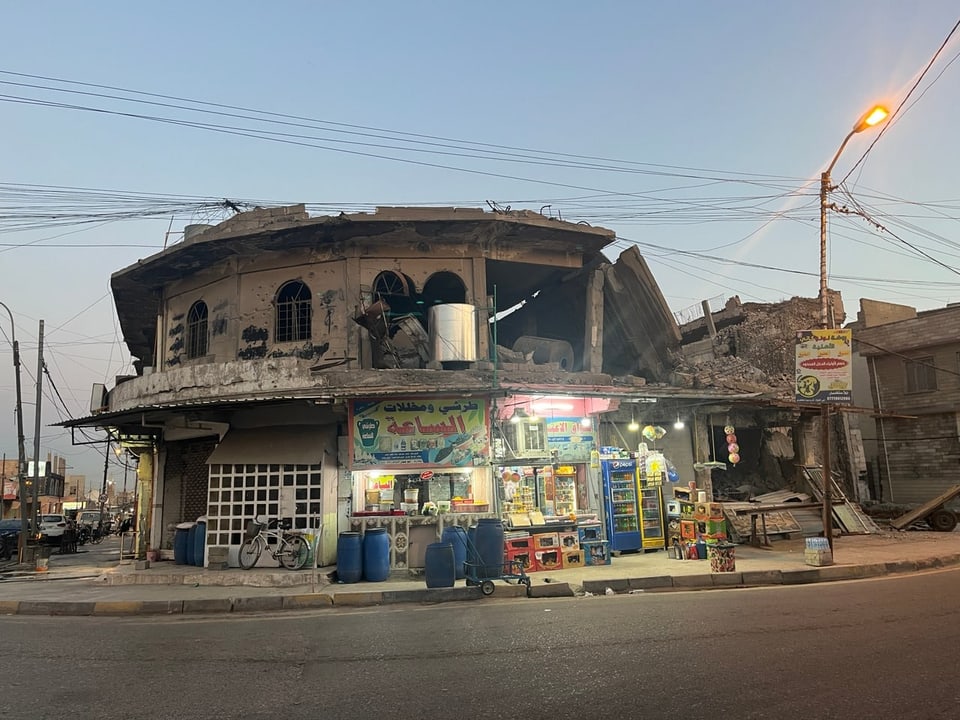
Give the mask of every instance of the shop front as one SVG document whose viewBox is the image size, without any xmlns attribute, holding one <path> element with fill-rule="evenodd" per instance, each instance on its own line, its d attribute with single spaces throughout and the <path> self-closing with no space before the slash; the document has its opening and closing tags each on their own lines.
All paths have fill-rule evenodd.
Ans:
<svg viewBox="0 0 960 720">
<path fill-rule="evenodd" d="M 425 567 L 426 546 L 439 540 L 445 528 L 455 525 L 467 529 L 483 517 L 497 517 L 499 506 L 492 480 L 490 457 L 489 403 L 486 398 L 407 397 L 384 400 L 355 400 L 350 405 L 351 490 L 352 509 L 349 519 L 350 531 L 365 534 L 369 528 L 385 528 L 389 541 L 390 570 L 416 570 Z"/>
</svg>

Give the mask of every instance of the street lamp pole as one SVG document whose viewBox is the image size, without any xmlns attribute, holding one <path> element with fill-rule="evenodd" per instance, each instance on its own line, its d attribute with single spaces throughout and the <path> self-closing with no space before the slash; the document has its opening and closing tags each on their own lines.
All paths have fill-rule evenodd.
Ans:
<svg viewBox="0 0 960 720">
<path fill-rule="evenodd" d="M 827 226 L 828 194 L 833 188 L 831 182 L 831 172 L 850 139 L 856 134 L 883 122 L 888 116 L 888 111 L 883 106 L 875 106 L 861 117 L 844 139 L 825 171 L 821 173 L 820 190 L 820 227 L 819 284 L 820 328 L 829 329 L 833 327 L 833 318 L 828 297 L 827 276 Z M 830 415 L 831 409 L 829 403 L 822 403 L 821 408 L 821 443 L 823 486 L 823 497 L 822 518 L 824 534 L 832 551 L 833 547 L 832 518 L 832 475 L 830 451 Z"/>
<path fill-rule="evenodd" d="M 25 478 L 26 468 L 25 443 L 23 428 L 23 415 L 21 386 L 19 345 L 16 339 L 13 314 L 7 305 L 0 301 L 0 306 L 6 311 L 10 319 L 11 331 L 11 341 L 15 374 L 16 406 L 18 442 L 18 494 L 20 499 L 21 523 L 21 528 L 18 560 L 23 561 L 24 550 L 29 530 L 25 504 L 26 486 Z"/>
</svg>

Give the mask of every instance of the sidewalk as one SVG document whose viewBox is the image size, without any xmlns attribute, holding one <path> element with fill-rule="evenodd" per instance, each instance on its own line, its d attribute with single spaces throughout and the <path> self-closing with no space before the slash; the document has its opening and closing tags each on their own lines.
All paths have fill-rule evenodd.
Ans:
<svg viewBox="0 0 960 720">
<path fill-rule="evenodd" d="M 496 580 L 494 595 L 485 599 L 477 587 L 467 587 L 462 579 L 452 588 L 427 589 L 422 579 L 394 579 L 378 583 L 332 584 L 328 578 L 333 568 L 318 568 L 315 581 L 311 570 L 296 572 L 268 569 L 214 571 L 162 561 L 140 570 L 129 560 L 111 567 L 77 566 L 58 568 L 55 554 L 46 573 L 0 571 L 0 614 L 39 615 L 126 615 L 271 611 L 526 597 L 526 588 Z M 864 578 L 912 572 L 960 564 L 960 531 L 951 533 L 885 531 L 881 535 L 840 537 L 835 540 L 834 565 L 814 568 L 804 563 L 804 539 L 776 541 L 770 549 L 736 545 L 736 572 L 711 574 L 709 561 L 672 560 L 665 551 L 622 555 L 613 559 L 612 564 L 531 574 L 530 597 L 556 597 L 616 592 L 689 590 L 799 584 Z"/>
</svg>

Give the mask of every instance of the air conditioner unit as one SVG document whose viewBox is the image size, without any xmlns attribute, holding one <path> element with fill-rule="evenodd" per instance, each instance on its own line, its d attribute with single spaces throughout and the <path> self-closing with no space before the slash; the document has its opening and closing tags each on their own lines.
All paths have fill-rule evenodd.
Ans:
<svg viewBox="0 0 960 720">
<path fill-rule="evenodd" d="M 513 458 L 548 458 L 550 454 L 547 442 L 546 422 L 541 419 L 524 419 L 520 422 L 514 423 L 508 422 L 503 424 L 503 433 L 509 455 L 511 449 Z"/>
</svg>

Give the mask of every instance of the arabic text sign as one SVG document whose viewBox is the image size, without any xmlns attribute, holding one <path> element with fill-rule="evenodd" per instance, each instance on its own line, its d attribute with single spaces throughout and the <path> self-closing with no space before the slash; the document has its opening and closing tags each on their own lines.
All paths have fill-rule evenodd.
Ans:
<svg viewBox="0 0 960 720">
<path fill-rule="evenodd" d="M 796 355 L 795 398 L 798 403 L 852 404 L 852 369 L 851 358 L 852 334 L 850 330 L 838 329 L 798 331 L 796 338 L 795 351 Z"/>
<path fill-rule="evenodd" d="M 549 450 L 556 450 L 558 460 L 562 462 L 587 462 L 590 458 L 590 453 L 594 448 L 594 437 L 592 427 L 584 429 L 580 422 L 580 418 L 551 418 L 546 421 L 547 427 L 547 441 Z"/>
<path fill-rule="evenodd" d="M 485 399 L 428 398 L 377 401 L 354 401 L 350 408 L 350 425 L 353 468 L 373 467 L 432 466 L 443 467 L 483 465 L 489 461 L 489 441 L 487 403 Z"/>
</svg>

